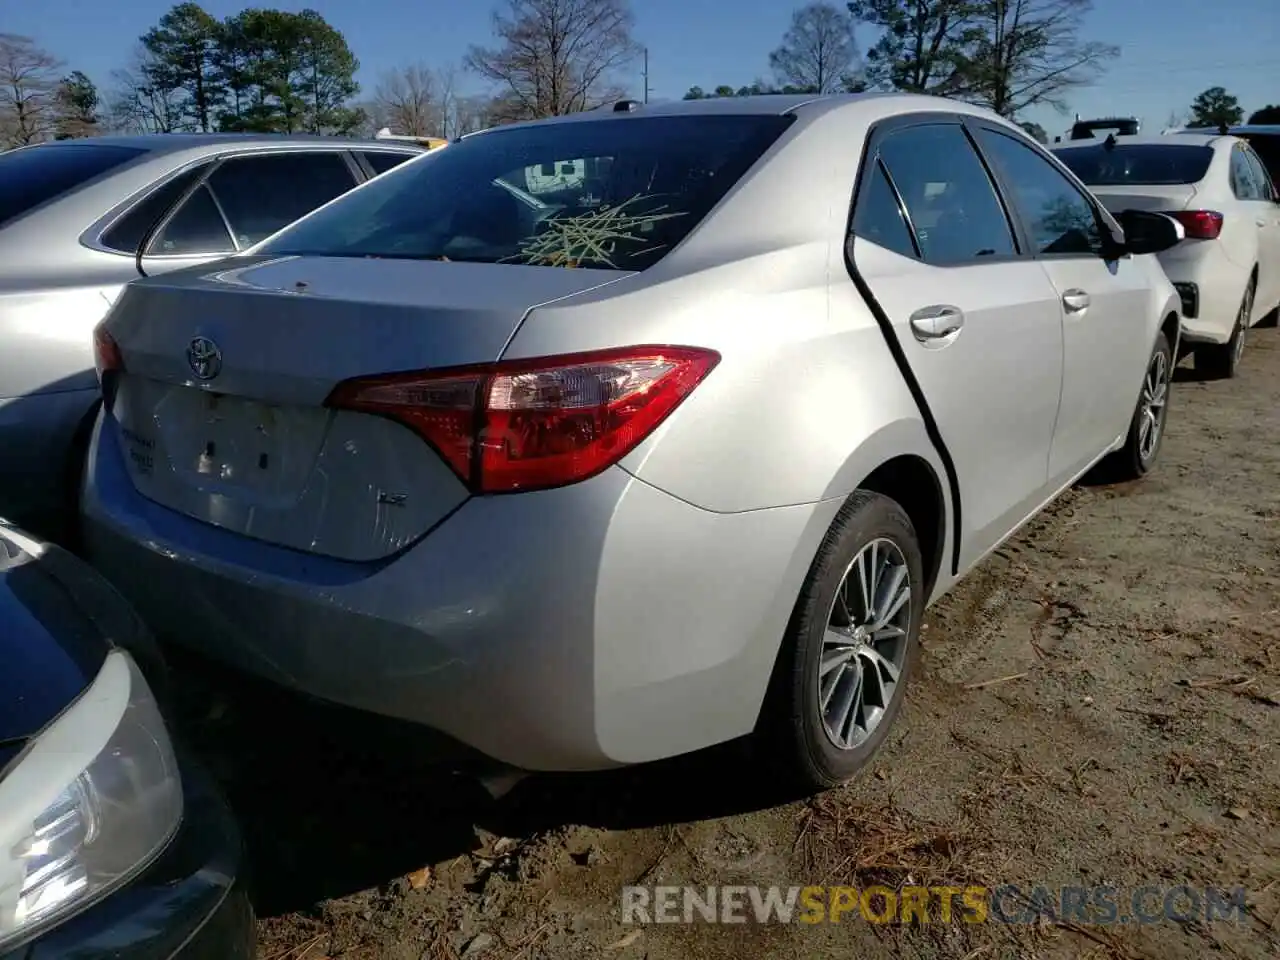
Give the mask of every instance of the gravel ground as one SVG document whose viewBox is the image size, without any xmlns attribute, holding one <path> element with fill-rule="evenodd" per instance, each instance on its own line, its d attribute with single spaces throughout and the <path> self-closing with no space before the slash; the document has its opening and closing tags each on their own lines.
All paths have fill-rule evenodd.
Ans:
<svg viewBox="0 0 1280 960">
<path fill-rule="evenodd" d="M 789 803 L 768 795 L 737 745 L 647 768 L 605 775 L 533 778 L 496 804 L 459 779 L 405 765 L 407 735 L 237 683 L 234 708 L 217 699 L 221 681 L 209 672 L 188 680 L 184 726 L 224 783 L 244 823 L 253 855 L 263 960 L 616 957 L 620 960 L 805 957 L 995 958 L 999 957 L 1272 958 L 1280 955 L 1280 378 L 1280 332 L 1252 331 L 1239 379 L 1203 383 L 1180 367 L 1162 462 L 1150 478 L 1133 486 L 1076 488 L 985 563 L 927 616 L 922 667 L 896 729 L 875 763 L 853 784 L 814 800 Z M 1244 922 L 1090 926 L 1052 918 L 1028 925 L 943 923 L 883 926 L 866 923 L 624 926 L 620 918 L 620 887 L 633 884 L 1082 884 L 1244 887 L 1250 908 Z"/>
</svg>

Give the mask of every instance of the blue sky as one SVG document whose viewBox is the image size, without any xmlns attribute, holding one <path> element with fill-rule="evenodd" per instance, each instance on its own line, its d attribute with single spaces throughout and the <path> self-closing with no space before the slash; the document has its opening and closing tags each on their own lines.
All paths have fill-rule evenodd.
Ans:
<svg viewBox="0 0 1280 960">
<path fill-rule="evenodd" d="M 1070 108 L 1086 115 L 1137 114 L 1149 130 L 1163 127 L 1171 111 L 1184 111 L 1198 91 L 1219 84 L 1238 96 L 1247 114 L 1269 102 L 1280 103 L 1280 0 L 1098 0 L 1084 28 L 1084 35 L 1120 45 L 1124 51 L 1097 85 L 1073 93 Z M 690 86 L 743 85 L 768 74 L 767 56 L 786 28 L 796 3 L 756 0 L 634 0 L 636 39 L 648 46 L 652 98 L 680 97 Z M 358 79 L 368 87 L 388 68 L 419 61 L 435 67 L 459 60 L 469 44 L 489 42 L 490 0 L 259 0 L 255 3 L 207 0 L 203 7 L 219 18 L 250 5 L 296 10 L 311 6 L 345 34 L 362 65 Z M 137 38 L 173 4 L 167 0 L 0 0 L 0 30 L 33 36 L 44 47 L 104 85 L 126 59 Z M 1027 114 L 1054 135 L 1066 128 L 1071 118 L 1045 108 Z M 630 80 L 637 95 L 642 89 L 638 62 Z M 862 35 L 858 45 L 864 49 L 874 37 Z"/>
</svg>

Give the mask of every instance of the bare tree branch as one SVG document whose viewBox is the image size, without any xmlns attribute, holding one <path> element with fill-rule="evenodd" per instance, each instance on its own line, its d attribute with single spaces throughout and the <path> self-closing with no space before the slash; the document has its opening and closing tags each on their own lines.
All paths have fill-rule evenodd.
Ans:
<svg viewBox="0 0 1280 960">
<path fill-rule="evenodd" d="M 113 72 L 111 76 L 113 88 L 108 97 L 108 126 L 113 130 L 125 133 L 162 133 L 177 132 L 186 129 L 185 113 L 181 90 L 161 87 L 152 82 L 151 55 L 140 44 L 135 50 L 129 65 Z"/>
<path fill-rule="evenodd" d="M 1102 43 L 1082 41 L 1078 36 L 1081 22 L 1092 6 L 1091 0 L 981 0 L 973 17 L 977 31 L 960 72 L 965 76 L 966 96 L 1009 118 L 1030 107 L 1043 104 L 1065 111 L 1067 92 L 1091 84 L 1104 69 L 1106 62 L 1119 54 L 1119 48 Z"/>
<path fill-rule="evenodd" d="M 38 47 L 30 37 L 0 33 L 0 142 L 6 147 L 20 146 L 44 141 L 52 136 L 55 119 L 56 95 L 62 63 L 52 55 Z"/>
<path fill-rule="evenodd" d="M 779 47 L 770 54 L 770 65 L 782 83 L 819 93 L 830 93 L 844 88 L 856 57 L 852 17 L 831 3 L 810 3 L 796 11 Z"/>
<path fill-rule="evenodd" d="M 495 48 L 472 47 L 466 59 L 466 66 L 499 86 L 492 108 L 497 122 L 561 115 L 591 108 L 619 95 L 611 78 L 616 71 L 635 58 L 639 50 L 631 38 L 632 15 L 627 0 L 505 0 L 503 7 L 493 14 L 493 30 L 500 44 Z"/>
</svg>

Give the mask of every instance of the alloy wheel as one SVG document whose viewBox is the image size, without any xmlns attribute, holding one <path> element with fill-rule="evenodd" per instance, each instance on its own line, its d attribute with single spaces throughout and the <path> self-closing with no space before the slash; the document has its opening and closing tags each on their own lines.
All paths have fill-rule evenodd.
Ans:
<svg viewBox="0 0 1280 960">
<path fill-rule="evenodd" d="M 1171 369 L 1165 351 L 1159 350 L 1153 354 L 1143 385 L 1140 401 L 1138 448 L 1139 456 L 1144 464 L 1151 459 L 1158 445 L 1165 423 L 1171 376 Z"/>
<path fill-rule="evenodd" d="M 862 547 L 844 574 L 829 613 L 818 670 L 819 711 L 826 736 L 838 749 L 852 750 L 864 743 L 878 727 L 895 695 L 899 695 L 899 679 L 906 663 L 912 611 L 910 571 L 902 551 L 891 539 L 879 538 Z"/>
<path fill-rule="evenodd" d="M 1254 290 L 1252 282 L 1246 290 L 1237 321 L 1237 330 L 1233 350 L 1233 365 L 1238 364 L 1242 356 L 1245 344 L 1245 340 L 1252 312 Z"/>
</svg>

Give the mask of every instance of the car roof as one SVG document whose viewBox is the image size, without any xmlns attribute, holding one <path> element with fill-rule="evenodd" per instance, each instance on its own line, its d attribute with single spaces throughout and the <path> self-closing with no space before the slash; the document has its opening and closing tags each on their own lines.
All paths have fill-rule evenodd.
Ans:
<svg viewBox="0 0 1280 960">
<path fill-rule="evenodd" d="M 587 122 L 611 119 L 722 115 L 798 115 L 810 117 L 834 111 L 859 111 L 865 109 L 880 115 L 915 112 L 940 111 L 981 116 L 1008 123 L 990 111 L 964 102 L 926 95 L 892 92 L 874 92 L 854 94 L 770 94 L 664 101 L 643 104 L 628 100 L 607 103 L 597 108 L 567 115 L 488 128 L 463 137 L 481 136 L 492 131 L 552 124 Z"/>
<path fill-rule="evenodd" d="M 33 150 L 53 146 L 69 147 L 102 145 L 142 150 L 155 155 L 187 150 L 210 148 L 210 153 L 247 147 L 309 147 L 328 146 L 340 149 L 365 149 L 372 148 L 426 151 L 417 144 L 370 139 L 360 139 L 318 135 L 296 134 L 203 133 L 161 133 L 154 134 L 120 135 L 56 141 L 34 145 Z"/>
</svg>

